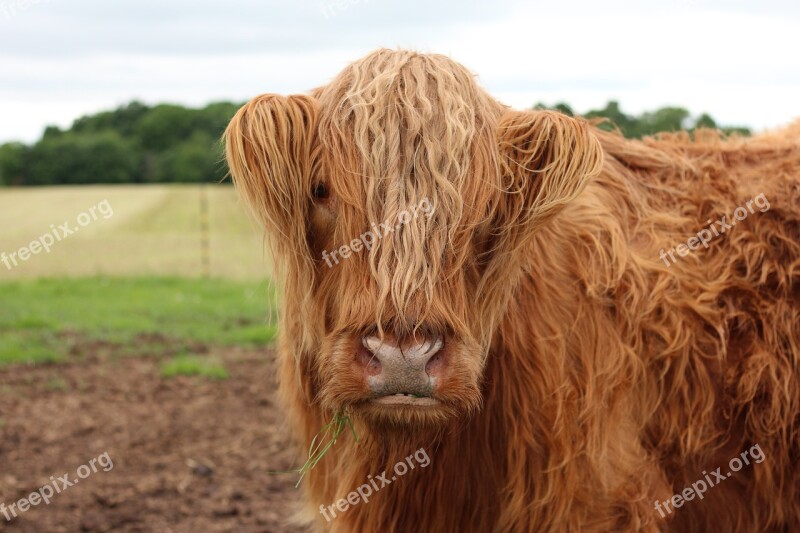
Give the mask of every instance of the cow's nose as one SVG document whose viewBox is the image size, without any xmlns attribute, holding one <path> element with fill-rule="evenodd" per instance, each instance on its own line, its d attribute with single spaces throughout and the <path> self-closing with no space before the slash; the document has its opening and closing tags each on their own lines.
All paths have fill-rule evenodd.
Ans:
<svg viewBox="0 0 800 533">
<path fill-rule="evenodd" d="M 417 340 L 407 343 L 398 343 L 386 338 L 382 339 L 373 336 L 363 338 L 362 343 L 370 355 L 370 359 L 377 359 L 379 366 L 372 361 L 372 371 L 368 372 L 367 382 L 372 391 L 379 396 L 402 394 L 420 397 L 431 396 L 443 366 L 441 350 L 444 344 L 442 337 L 425 338 L 421 343 Z"/>
</svg>

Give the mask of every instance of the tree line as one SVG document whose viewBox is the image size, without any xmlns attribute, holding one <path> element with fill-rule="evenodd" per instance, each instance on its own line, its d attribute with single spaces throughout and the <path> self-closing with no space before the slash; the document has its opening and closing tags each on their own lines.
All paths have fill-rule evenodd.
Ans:
<svg viewBox="0 0 800 533">
<path fill-rule="evenodd" d="M 31 145 L 8 143 L 0 146 L 0 183 L 15 185 L 30 185 L 116 183 L 212 182 L 220 181 L 226 173 L 220 140 L 223 131 L 241 104 L 226 102 L 213 103 L 199 109 L 169 104 L 150 106 L 135 101 L 116 109 L 78 118 L 66 131 L 52 125 L 46 128 L 41 139 Z"/>
<path fill-rule="evenodd" d="M 47 127 L 40 139 L 31 145 L 15 142 L 0 145 L 0 185 L 34 185 L 120 183 L 217 182 L 227 175 L 220 138 L 227 124 L 242 104 L 227 102 L 212 103 L 202 108 L 191 108 L 170 104 L 150 106 L 135 101 L 116 109 L 78 118 L 66 131 L 54 126 Z M 609 119 L 599 127 L 617 128 L 627 137 L 638 138 L 660 132 L 703 127 L 718 128 L 716 122 L 706 113 L 693 118 L 685 108 L 667 107 L 637 115 L 623 113 L 617 101 L 609 101 L 605 108 L 584 113 L 584 117 Z M 534 108 L 554 109 L 570 115 L 575 114 L 568 104 L 560 103 L 553 106 L 538 104 Z M 747 128 L 719 128 L 728 133 L 750 134 Z"/>
<path fill-rule="evenodd" d="M 751 135 L 750 129 L 745 127 L 735 127 L 721 126 L 706 112 L 694 117 L 687 109 L 679 107 L 663 107 L 652 112 L 647 111 L 637 115 L 630 115 L 623 112 L 618 102 L 613 100 L 608 102 L 604 108 L 590 111 L 581 115 L 589 119 L 607 119 L 598 126 L 608 130 L 618 129 L 626 138 L 640 138 L 662 132 L 670 132 L 684 130 L 691 132 L 699 128 L 707 128 L 718 129 L 726 134 Z M 570 116 L 576 115 L 568 104 L 560 103 L 550 106 L 540 103 L 533 108 L 557 110 Z"/>
</svg>

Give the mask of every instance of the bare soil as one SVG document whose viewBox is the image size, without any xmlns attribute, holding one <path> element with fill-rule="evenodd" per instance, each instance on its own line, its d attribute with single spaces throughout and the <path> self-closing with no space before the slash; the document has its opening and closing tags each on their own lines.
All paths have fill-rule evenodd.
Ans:
<svg viewBox="0 0 800 533">
<path fill-rule="evenodd" d="M 208 350 L 223 361 L 231 377 L 218 381 L 197 377 L 162 378 L 159 372 L 163 357 L 117 357 L 113 346 L 98 344 L 79 347 L 67 364 L 0 368 L 0 503 L 9 506 L 66 473 L 75 481 L 79 467 L 107 452 L 114 464 L 107 472 L 97 463 L 97 471 L 53 497 L 49 505 L 38 504 L 9 521 L 0 513 L 0 531 L 48 532 L 105 531 L 211 532 L 216 531 L 271 532 L 298 531 L 286 524 L 300 495 L 295 487 L 296 474 L 273 475 L 269 473 L 297 467 L 284 424 L 284 415 L 274 401 L 275 377 L 273 352 L 232 348 Z"/>
</svg>

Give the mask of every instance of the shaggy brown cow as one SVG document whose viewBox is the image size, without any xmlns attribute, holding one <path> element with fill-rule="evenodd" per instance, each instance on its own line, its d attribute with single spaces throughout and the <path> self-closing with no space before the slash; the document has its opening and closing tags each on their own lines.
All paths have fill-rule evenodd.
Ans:
<svg viewBox="0 0 800 533">
<path fill-rule="evenodd" d="M 800 122 L 786 130 L 749 139 L 725 139 L 711 130 L 630 141 L 579 119 L 548 111 L 508 109 L 480 88 L 468 70 L 444 56 L 381 49 L 350 65 L 330 83 L 305 95 L 256 97 L 239 111 L 226 132 L 228 162 L 238 190 L 268 231 L 285 294 L 279 348 L 282 398 L 304 447 L 337 412 L 350 415 L 359 441 L 345 433 L 306 479 L 307 520 L 334 531 L 800 531 Z M 424 447 L 431 465 L 388 480 L 395 464 Z M 368 483 L 374 488 L 368 498 L 342 499 Z"/>
</svg>

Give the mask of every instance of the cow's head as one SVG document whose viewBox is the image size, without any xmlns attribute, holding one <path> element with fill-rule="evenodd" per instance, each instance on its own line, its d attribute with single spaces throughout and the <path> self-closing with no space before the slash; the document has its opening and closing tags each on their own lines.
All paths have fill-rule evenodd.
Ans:
<svg viewBox="0 0 800 533">
<path fill-rule="evenodd" d="M 494 334 L 524 266 L 525 250 L 531 236 L 576 197 L 601 166 L 602 152 L 587 123 L 554 112 L 509 110 L 484 92 L 465 68 L 446 57 L 381 49 L 350 65 L 329 84 L 306 95 L 262 95 L 249 102 L 237 113 L 226 131 L 227 159 L 237 189 L 267 230 L 284 292 L 284 347 L 294 352 L 307 385 L 309 402 L 319 401 L 329 411 L 345 408 L 370 423 L 436 423 L 468 414 L 482 404 L 482 377 Z"/>
</svg>

